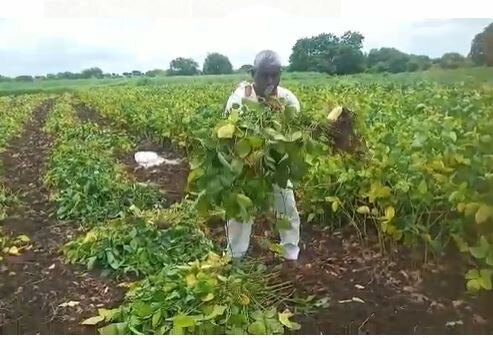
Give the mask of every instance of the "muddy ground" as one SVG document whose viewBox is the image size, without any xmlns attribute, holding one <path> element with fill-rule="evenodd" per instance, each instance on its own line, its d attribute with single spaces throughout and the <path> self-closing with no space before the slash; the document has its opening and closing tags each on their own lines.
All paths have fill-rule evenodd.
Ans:
<svg viewBox="0 0 493 338">
<path fill-rule="evenodd" d="M 285 270 L 285 278 L 292 280 L 300 294 L 315 294 L 329 299 L 329 307 L 309 316 L 298 318 L 303 327 L 298 334 L 446 334 L 450 333 L 493 334 L 493 297 L 491 293 L 475 297 L 466 294 L 462 269 L 456 257 L 443 258 L 438 262 L 424 263 L 403 250 L 383 255 L 376 241 L 363 244 L 349 233 L 335 233 L 315 225 L 304 225 L 302 229 L 302 250 L 298 264 Z M 0 321 L 4 333 L 92 333 L 90 328 L 83 328 L 76 323 L 93 314 L 96 307 L 116 305 L 121 299 L 122 292 L 113 281 L 105 280 L 64 265 L 57 251 L 60 244 L 64 243 L 75 235 L 74 227 L 58 222 L 50 216 L 53 206 L 48 199 L 48 192 L 43 189 L 40 175 L 50 144 L 49 138 L 40 129 L 51 105 L 47 102 L 35 110 L 33 120 L 27 125 L 23 134 L 11 141 L 7 149 L 1 156 L 5 169 L 4 179 L 7 187 L 20 193 L 21 204 L 9 212 L 9 217 L 4 222 L 4 233 L 27 234 L 34 242 L 34 247 L 19 257 L 10 257 L 0 264 Z M 155 184 L 165 191 L 169 201 L 178 201 L 182 196 L 188 170 L 185 164 L 160 166 L 154 172 L 138 168 L 131 153 L 120 158 L 138 181 Z M 275 236 L 265 232 L 267 227 L 261 223 L 255 227 L 250 256 L 264 258 L 269 265 L 281 262 L 259 244 L 267 237 L 276 240 Z M 168 158 L 178 157 L 172 150 L 146 141 L 139 144 L 138 150 L 154 150 Z M 108 123 L 89 109 L 79 106 L 77 110 L 81 120 L 92 120 L 102 124 Z M 213 236 L 224 243 L 223 226 L 212 228 Z M 73 306 L 59 306 L 71 300 L 80 302 Z"/>
</svg>

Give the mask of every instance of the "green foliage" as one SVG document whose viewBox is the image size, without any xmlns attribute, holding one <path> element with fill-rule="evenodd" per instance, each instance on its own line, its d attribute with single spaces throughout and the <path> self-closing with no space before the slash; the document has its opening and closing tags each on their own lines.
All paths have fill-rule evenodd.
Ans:
<svg viewBox="0 0 493 338">
<path fill-rule="evenodd" d="M 440 61 L 440 65 L 442 68 L 449 69 L 453 69 L 462 67 L 466 66 L 466 58 L 460 54 L 458 53 L 446 53 L 441 57 Z"/>
<path fill-rule="evenodd" d="M 150 276 L 131 285 L 123 305 L 116 309 L 103 311 L 90 322 L 103 320 L 110 325 L 100 329 L 101 333 L 114 330 L 116 324 L 120 334 L 248 334 L 281 334 L 288 330 L 295 330 L 299 328 L 298 324 L 290 320 L 292 313 L 287 310 L 280 312 L 281 306 L 286 306 L 286 288 L 289 284 L 272 284 L 272 280 L 278 272 L 274 271 L 268 272 L 266 267 L 261 265 L 245 265 L 240 268 L 229 264 L 227 259 L 211 253 L 206 260 L 196 261 L 180 266 L 162 269 L 158 274 Z"/>
<path fill-rule="evenodd" d="M 250 74 L 250 73 L 253 69 L 253 65 L 249 64 L 244 64 L 246 65 L 242 65 L 237 71 L 239 73 L 246 73 Z"/>
<path fill-rule="evenodd" d="M 469 72 L 448 71 L 432 72 L 439 79 L 447 74 L 455 74 L 440 81 L 423 81 L 407 74 L 400 76 L 369 75 L 310 82 L 286 81 L 284 85 L 292 90 L 301 101 L 303 111 L 288 125 L 281 120 L 276 133 L 267 132 L 270 114 L 260 114 L 267 121 L 255 119 L 262 111 L 246 106 L 226 119 L 222 113 L 223 103 L 234 88 L 229 84 L 199 85 L 183 84 L 142 88 L 123 87 L 81 91 L 81 98 L 123 127 L 151 137 L 160 142 L 168 139 L 187 150 L 192 170 L 190 178 L 191 191 L 199 191 L 198 207 L 210 212 L 218 206 L 218 213 L 246 217 L 264 209 L 271 181 L 277 179 L 284 182 L 280 156 L 270 168 L 266 149 L 285 146 L 296 131 L 302 131 L 303 140 L 311 136 L 317 143 L 324 143 L 324 135 L 312 134 L 313 124 L 321 124 L 335 105 L 345 105 L 356 113 L 356 129 L 365 141 L 366 155 L 337 154 L 329 147 L 318 147 L 319 154 L 310 148 L 302 157 L 309 170 L 300 180 L 296 190 L 299 209 L 307 221 L 335 228 L 350 224 L 362 237 L 369 227 L 376 227 L 383 244 L 400 242 L 413 247 L 426 246 L 429 253 L 438 253 L 450 243 L 457 246 L 460 251 L 476 260 L 479 268 L 489 268 L 485 258 L 474 258 L 468 248 L 476 246 L 481 236 L 493 243 L 492 230 L 493 183 L 491 172 L 493 139 L 490 135 L 493 126 L 491 86 L 468 77 Z M 255 169 L 276 174 L 264 179 Z M 260 149 L 258 163 L 253 154 Z"/>
<path fill-rule="evenodd" d="M 475 65 L 482 66 L 482 65 L 493 66 L 493 23 L 491 23 L 481 32 L 476 35 L 473 40 L 471 44 L 471 48 L 468 57 L 472 60 Z"/>
<path fill-rule="evenodd" d="M 410 60 L 409 55 L 398 50 L 394 48 L 387 48 L 383 48 L 370 50 L 367 59 L 368 68 L 374 72 L 385 72 L 394 73 L 405 72 L 408 66 L 407 65 Z"/>
<path fill-rule="evenodd" d="M 219 213 L 227 219 L 249 220 L 258 212 L 267 211 L 274 184 L 285 189 L 290 181 L 295 185 L 302 179 L 307 167 L 305 156 L 310 139 L 299 129 L 298 118 L 294 109 L 286 106 L 283 102 L 273 100 L 264 106 L 247 102 L 240 108 L 233 110 L 227 119 L 220 121 L 207 138 L 198 140 L 201 145 L 195 152 L 188 181 L 190 190 L 198 194 L 198 208 L 203 213 Z"/>
<path fill-rule="evenodd" d="M 298 39 L 292 49 L 292 53 L 289 60 L 290 64 L 288 68 L 292 71 L 312 71 L 323 72 L 331 74 L 351 74 L 359 72 L 364 69 L 364 56 L 362 52 L 362 43 L 364 39 L 363 35 L 356 32 L 352 32 L 348 31 L 340 37 L 330 34 L 322 34 L 313 37 Z"/>
<path fill-rule="evenodd" d="M 0 153 L 12 137 L 19 135 L 25 123 L 28 119 L 33 109 L 40 105 L 44 98 L 39 95 L 23 95 L 25 96 L 9 97 L 0 97 Z M 4 187 L 0 178 L 0 221 L 6 217 L 6 212 L 7 208 L 15 199 L 14 195 Z M 2 163 L 0 163 L 0 176 L 2 172 Z"/>
<path fill-rule="evenodd" d="M 8 97 L 0 97 L 0 150 L 4 147 L 10 138 L 19 134 L 34 108 L 41 104 L 43 97 L 39 95 L 22 95 L 24 96 Z"/>
<path fill-rule="evenodd" d="M 144 185 L 131 182 L 126 175 L 124 169 L 115 162 L 116 153 L 127 150 L 131 148 L 131 142 L 126 136 L 102 129 L 93 123 L 80 124 L 76 119 L 71 105 L 62 100 L 55 107 L 47 122 L 46 131 L 58 137 L 51 151 L 48 163 L 48 169 L 44 178 L 46 184 L 54 190 L 51 196 L 58 206 L 57 217 L 63 219 L 80 220 L 84 223 L 89 222 L 96 222 L 109 218 L 117 217 L 130 206 L 134 205 L 140 208 L 162 202 L 161 194 L 156 190 Z"/>
<path fill-rule="evenodd" d="M 169 67 L 168 72 L 169 75 L 194 75 L 198 74 L 199 70 L 198 69 L 198 63 L 192 59 L 188 58 L 179 57 L 177 58 L 172 60 Z"/>
<path fill-rule="evenodd" d="M 231 63 L 227 57 L 221 54 L 217 53 L 211 53 L 207 55 L 207 56 L 204 62 L 203 69 L 203 74 L 230 74 L 234 71 Z"/>
<path fill-rule="evenodd" d="M 96 67 L 92 67 L 84 70 L 81 73 L 81 78 L 91 78 L 93 77 L 98 78 L 102 78 L 103 76 L 103 72 L 100 68 Z"/>
<path fill-rule="evenodd" d="M 165 76 L 167 75 L 165 70 L 158 69 L 154 69 L 146 72 L 145 75 L 151 77 L 161 76 Z"/>
<path fill-rule="evenodd" d="M 64 253 L 69 263 L 83 263 L 90 270 L 96 267 L 115 271 L 119 273 L 153 274 L 168 266 L 182 264 L 190 260 L 201 259 L 212 249 L 212 243 L 199 228 L 204 224 L 196 216 L 191 202 L 185 202 L 168 209 L 153 211 L 141 211 L 132 207 L 133 212 L 120 218 L 108 221 L 103 225 L 93 228 L 83 236 L 65 245 Z"/>
</svg>

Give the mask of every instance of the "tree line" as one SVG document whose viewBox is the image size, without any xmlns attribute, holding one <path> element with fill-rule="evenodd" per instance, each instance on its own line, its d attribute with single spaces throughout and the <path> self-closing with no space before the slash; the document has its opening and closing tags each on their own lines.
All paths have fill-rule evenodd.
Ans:
<svg viewBox="0 0 493 338">
<path fill-rule="evenodd" d="M 364 36 L 358 32 L 349 31 L 339 36 L 329 33 L 325 33 L 315 36 L 298 39 L 292 48 L 292 52 L 289 58 L 289 65 L 284 68 L 288 71 L 297 71 L 301 72 L 310 71 L 339 75 L 352 74 L 364 72 L 377 73 L 386 72 L 390 73 L 411 72 L 426 70 L 432 67 L 439 67 L 445 69 L 450 69 L 473 66 L 493 66 L 493 22 L 472 39 L 469 55 L 465 56 L 455 52 L 446 53 L 440 58 L 431 58 L 425 55 L 407 54 L 395 48 L 384 47 L 376 49 L 372 49 L 367 53 L 362 52 Z M 199 68 L 198 62 L 191 58 L 179 57 L 172 60 L 167 70 L 156 69 L 143 72 L 136 70 L 120 74 L 114 73 L 105 73 L 98 67 L 89 68 L 79 73 L 63 72 L 41 76 L 22 75 L 14 78 L 5 77 L 0 75 L 0 81 L 33 81 L 37 79 L 76 79 L 134 77 L 145 76 L 149 77 L 182 75 L 219 74 L 243 73 L 251 70 L 252 65 L 243 65 L 235 71 L 228 57 L 219 53 L 209 53 L 204 61 L 202 69 Z"/>
</svg>

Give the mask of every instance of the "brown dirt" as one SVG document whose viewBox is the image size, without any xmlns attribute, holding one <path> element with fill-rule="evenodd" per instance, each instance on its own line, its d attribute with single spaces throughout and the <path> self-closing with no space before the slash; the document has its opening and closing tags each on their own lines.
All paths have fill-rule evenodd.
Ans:
<svg viewBox="0 0 493 338">
<path fill-rule="evenodd" d="M 464 270 L 457 257 L 448 256 L 435 263 L 429 262 L 425 264 L 402 249 L 383 255 L 376 241 L 368 240 L 369 244 L 363 244 L 351 235 L 351 230 L 343 234 L 322 229 L 316 226 L 306 225 L 302 227 L 301 251 L 300 258 L 295 267 L 289 267 L 284 270 L 285 278 L 293 281 L 299 294 L 312 294 L 329 298 L 329 307 L 309 316 L 298 317 L 302 327 L 298 334 L 493 334 L 493 296 L 490 292 L 474 298 L 466 293 L 463 275 Z M 182 197 L 187 174 L 186 166 L 179 168 L 160 168 L 153 173 L 138 168 L 133 159 L 133 153 L 122 159 L 139 180 L 157 184 L 170 192 L 173 199 L 178 200 Z M 256 225 L 251 245 L 251 257 L 261 258 L 268 264 L 278 264 L 282 261 L 261 246 L 261 242 L 266 238 L 276 241 L 265 221 L 260 220 Z M 217 224 L 211 228 L 210 234 L 220 246 L 225 247 L 225 237 L 223 224 Z M 170 149 L 143 141 L 136 150 L 152 150 L 161 154 L 176 155 Z M 92 121 L 100 119 L 94 111 L 86 113 Z"/>
<path fill-rule="evenodd" d="M 439 262 L 421 263 L 403 250 L 383 255 L 378 244 L 363 244 L 349 233 L 336 233 L 313 226 L 308 225 L 302 228 L 301 251 L 299 260 L 295 267 L 289 266 L 285 269 L 285 278 L 293 281 L 299 294 L 315 294 L 321 297 L 329 297 L 330 306 L 311 316 L 298 317 L 303 329 L 296 334 L 489 334 L 493 333 L 493 296 L 490 292 L 475 298 L 465 292 L 464 272 L 456 257 L 441 258 Z M 276 237 L 265 233 L 266 225 L 257 228 L 253 238 L 251 257 L 261 257 L 270 264 L 276 264 L 280 262 L 273 254 L 261 247 L 260 242 L 268 236 L 274 242 Z M 352 301 L 353 297 L 359 298 L 364 304 L 357 299 Z"/>
<path fill-rule="evenodd" d="M 76 235 L 75 225 L 59 222 L 51 215 L 55 208 L 49 200 L 49 192 L 43 187 L 42 174 L 46 156 L 50 146 L 50 139 L 41 129 L 54 102 L 49 101 L 44 103 L 34 110 L 32 119 L 27 123 L 22 134 L 12 140 L 0 157 L 4 167 L 4 183 L 9 190 L 16 192 L 21 202 L 8 210 L 8 216 L 3 222 L 3 233 L 13 236 L 25 234 L 33 241 L 32 246 L 19 256 L 7 256 L 0 264 L 0 334 L 46 334 L 93 333 L 95 329 L 78 325 L 80 320 L 93 314 L 97 307 L 112 307 L 116 300 L 120 300 L 123 294 L 113 281 L 106 281 L 84 272 L 75 269 L 64 264 L 59 253 L 59 247 Z M 70 301 L 75 301 L 69 306 L 59 306 Z"/>
</svg>

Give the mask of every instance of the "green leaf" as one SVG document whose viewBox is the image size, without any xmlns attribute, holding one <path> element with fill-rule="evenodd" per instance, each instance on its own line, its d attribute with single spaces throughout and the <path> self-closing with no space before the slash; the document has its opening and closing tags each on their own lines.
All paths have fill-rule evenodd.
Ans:
<svg viewBox="0 0 493 338">
<path fill-rule="evenodd" d="M 141 317 L 148 317 L 152 315 L 153 313 L 153 311 L 150 305 L 141 301 L 134 303 L 133 308 L 133 309 L 138 316 Z"/>
<path fill-rule="evenodd" d="M 289 220 L 285 217 L 284 217 L 276 220 L 276 222 L 275 226 L 277 230 L 287 230 L 291 228 L 291 226 Z"/>
<path fill-rule="evenodd" d="M 275 140 L 278 141 L 288 141 L 283 134 L 282 134 L 275 130 L 271 128 L 266 128 L 265 130 L 269 135 L 271 137 Z"/>
<path fill-rule="evenodd" d="M 173 318 L 173 323 L 174 327 L 182 328 L 191 327 L 195 326 L 196 322 L 196 320 L 191 316 L 182 315 L 178 315 L 174 317 Z"/>
<path fill-rule="evenodd" d="M 336 200 L 337 201 L 333 201 L 331 206 L 332 210 L 334 213 L 337 212 L 339 206 L 339 202 Z"/>
<path fill-rule="evenodd" d="M 477 224 L 480 224 L 486 221 L 488 218 L 493 217 L 493 207 L 487 206 L 489 205 L 482 204 L 477 211 L 475 215 L 475 220 Z"/>
<path fill-rule="evenodd" d="M 369 214 L 370 212 L 370 208 L 367 206 L 362 206 L 358 207 L 356 211 L 358 212 L 356 213 L 365 214 Z"/>
<path fill-rule="evenodd" d="M 261 138 L 254 136 L 248 136 L 247 139 L 252 149 L 256 150 L 261 148 L 263 144 L 263 140 Z"/>
<path fill-rule="evenodd" d="M 489 244 L 484 236 L 481 236 L 480 240 L 479 241 L 479 245 L 475 247 L 470 247 L 469 250 L 472 255 L 476 258 L 478 259 L 482 259 L 488 256 L 489 250 Z"/>
<path fill-rule="evenodd" d="M 453 131 L 452 130 L 449 134 L 450 138 L 454 141 L 452 142 L 456 142 L 457 140 L 457 136 L 455 132 Z"/>
<path fill-rule="evenodd" d="M 428 190 L 428 188 L 427 184 L 425 180 L 422 180 L 418 186 L 418 192 L 421 194 L 426 194 Z"/>
<path fill-rule="evenodd" d="M 233 171 L 232 167 L 231 166 L 227 160 L 226 160 L 224 156 L 221 152 L 217 152 L 217 154 L 218 158 L 221 163 L 222 164 L 227 168 L 232 171 Z"/>
<path fill-rule="evenodd" d="M 27 236 L 23 234 L 21 235 L 20 235 L 16 237 L 16 241 L 20 242 L 21 243 L 28 243 L 30 242 L 30 238 Z"/>
<path fill-rule="evenodd" d="M 172 328 L 171 333 L 171 334 L 176 335 L 183 335 L 184 331 L 182 327 L 178 327 L 176 326 Z"/>
<path fill-rule="evenodd" d="M 480 270 L 480 277 L 479 282 L 480 280 L 480 285 L 486 290 L 491 290 L 492 288 L 492 284 L 491 277 L 493 273 L 493 270 L 489 269 L 484 269 Z"/>
<path fill-rule="evenodd" d="M 486 259 L 486 264 L 491 265 L 489 266 L 493 266 L 493 250 L 492 250 L 489 255 Z"/>
<path fill-rule="evenodd" d="M 120 267 L 120 263 L 116 260 L 112 252 L 108 250 L 107 252 L 106 250 L 106 257 L 109 265 L 115 270 L 116 270 Z"/>
<path fill-rule="evenodd" d="M 159 325 L 161 318 L 162 314 L 161 309 L 159 309 L 153 314 L 151 322 L 152 327 L 155 328 Z"/>
<path fill-rule="evenodd" d="M 237 203 L 242 207 L 245 209 L 247 209 L 253 206 L 253 203 L 251 199 L 247 196 L 241 193 L 238 193 L 236 196 Z"/>
<path fill-rule="evenodd" d="M 303 138 L 303 133 L 300 131 L 298 131 L 294 133 L 290 136 L 290 141 L 293 142 L 297 141 L 298 140 Z"/>
<path fill-rule="evenodd" d="M 263 321 L 255 321 L 248 326 L 248 333 L 255 335 L 264 335 L 267 333 L 266 330 L 265 323 L 264 325 Z"/>
<path fill-rule="evenodd" d="M 452 234 L 451 236 L 456 244 L 459 251 L 463 253 L 467 252 L 469 251 L 469 247 L 462 237 L 456 234 Z"/>
<path fill-rule="evenodd" d="M 122 335 L 126 334 L 127 328 L 127 324 L 123 322 L 121 323 L 114 323 L 98 329 L 98 332 L 102 335 Z"/>
<path fill-rule="evenodd" d="M 94 267 L 96 260 L 97 260 L 97 256 L 91 256 L 93 257 L 89 257 L 87 263 L 87 268 L 88 270 L 92 270 Z"/>
<path fill-rule="evenodd" d="M 82 325 L 95 325 L 104 320 L 106 318 L 104 317 L 99 315 L 87 319 L 81 322 Z"/>
<path fill-rule="evenodd" d="M 214 299 L 214 294 L 212 293 L 208 293 L 207 295 L 201 298 L 201 299 L 203 302 L 207 302 Z"/>
<path fill-rule="evenodd" d="M 242 161 L 235 158 L 232 162 L 231 165 L 232 170 L 238 175 L 240 175 L 242 172 L 244 165 L 244 164 Z"/>
<path fill-rule="evenodd" d="M 466 279 L 470 280 L 471 279 L 478 279 L 480 277 L 480 273 L 479 271 L 475 269 L 471 269 L 466 273 L 465 278 Z"/>
<path fill-rule="evenodd" d="M 235 127 L 233 124 L 229 123 L 221 127 L 217 130 L 217 137 L 221 139 L 225 139 L 223 138 L 229 139 L 233 137 L 235 129 Z"/>
<path fill-rule="evenodd" d="M 467 290 L 472 291 L 470 292 L 475 292 L 480 290 L 481 288 L 481 284 L 479 280 L 480 279 L 472 279 L 468 281 L 466 285 Z"/>
<path fill-rule="evenodd" d="M 239 120 L 239 114 L 237 110 L 232 110 L 228 118 L 228 119 L 234 123 L 238 122 Z"/>
<path fill-rule="evenodd" d="M 481 136 L 480 137 L 480 141 L 483 143 L 487 143 L 491 142 L 492 138 L 492 136 L 488 135 L 483 135 Z"/>
<path fill-rule="evenodd" d="M 120 308 L 110 309 L 99 308 L 98 310 L 98 314 L 106 319 L 104 320 L 107 321 L 111 321 L 117 319 L 121 312 Z"/>
<path fill-rule="evenodd" d="M 240 158 L 244 158 L 249 155 L 252 149 L 249 143 L 246 139 L 242 139 L 237 143 L 235 148 L 236 152 Z"/>
<path fill-rule="evenodd" d="M 228 308 L 225 306 L 219 305 L 215 304 L 217 305 L 214 305 L 212 312 L 208 315 L 203 318 L 203 320 L 209 320 L 215 318 L 215 317 L 223 315 L 224 311 Z"/>
<path fill-rule="evenodd" d="M 190 160 L 190 170 L 194 170 L 198 168 L 203 164 L 204 160 L 201 158 L 195 157 Z"/>
<path fill-rule="evenodd" d="M 289 178 L 289 169 L 287 165 L 282 165 L 278 167 L 277 168 L 274 178 L 277 185 L 283 189 L 287 187 L 287 185 Z"/>
<path fill-rule="evenodd" d="M 385 219 L 390 221 L 391 220 L 394 218 L 395 214 L 395 210 L 393 206 L 388 206 L 385 210 Z"/>
<path fill-rule="evenodd" d="M 283 311 L 285 312 L 279 313 L 278 314 L 278 318 L 280 323 L 292 330 L 298 330 L 300 327 L 299 323 L 291 322 L 289 318 L 293 316 L 293 314 L 288 310 Z"/>
</svg>

